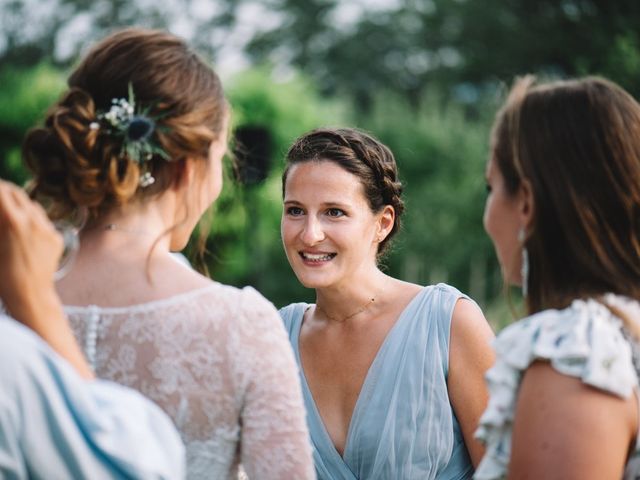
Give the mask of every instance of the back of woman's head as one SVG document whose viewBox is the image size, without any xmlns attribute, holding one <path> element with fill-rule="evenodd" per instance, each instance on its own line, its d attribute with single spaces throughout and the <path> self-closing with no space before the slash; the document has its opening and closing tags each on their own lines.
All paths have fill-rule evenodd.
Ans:
<svg viewBox="0 0 640 480">
<path fill-rule="evenodd" d="M 395 158 L 389 148 L 368 134 L 356 129 L 318 129 L 305 134 L 296 140 L 287 153 L 285 170 L 283 176 L 283 193 L 290 168 L 295 164 L 310 161 L 329 161 L 335 163 L 359 179 L 363 187 L 364 195 L 372 212 L 378 213 L 387 205 L 392 206 L 395 212 L 394 226 L 388 236 L 379 244 L 378 254 L 384 253 L 392 238 L 400 228 L 404 204 L 402 197 L 402 185 L 399 179 Z"/>
<path fill-rule="evenodd" d="M 563 308 L 573 299 L 611 292 L 640 299 L 640 106 L 627 92 L 611 82 L 600 78 L 589 78 L 535 85 L 532 77 L 527 77 L 516 83 L 505 105 L 497 117 L 492 136 L 492 158 L 505 180 L 507 191 L 514 194 L 524 179 L 530 183 L 533 199 L 533 220 L 528 230 L 525 242 L 530 258 L 528 307 L 531 313 L 547 308 Z"/>
<path fill-rule="evenodd" d="M 68 79 L 69 88 L 47 114 L 44 126 L 29 131 L 23 146 L 23 158 L 33 174 L 32 194 L 49 205 L 53 217 L 67 216 L 79 207 L 87 207 L 92 216 L 98 216 L 114 206 L 124 204 L 133 199 L 157 194 L 167 189 L 174 180 L 176 165 L 188 158 L 206 160 L 209 145 L 222 134 L 228 109 L 219 78 L 182 40 L 166 32 L 133 28 L 117 32 L 105 38 L 91 49 Z M 153 128 L 146 143 L 153 149 L 136 156 L 122 143 L 128 141 L 121 135 L 115 135 L 104 115 L 111 109 L 113 100 L 128 99 L 130 90 L 133 94 L 136 113 L 144 113 L 144 117 L 150 119 Z M 146 172 L 156 180 L 147 187 L 141 177 Z"/>
</svg>

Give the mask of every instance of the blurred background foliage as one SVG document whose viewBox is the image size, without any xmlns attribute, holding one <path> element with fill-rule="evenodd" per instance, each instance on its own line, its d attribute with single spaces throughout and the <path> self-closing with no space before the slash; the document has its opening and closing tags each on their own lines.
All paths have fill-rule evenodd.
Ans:
<svg viewBox="0 0 640 480">
<path fill-rule="evenodd" d="M 165 28 L 186 38 L 221 71 L 233 109 L 233 120 L 240 143 L 244 144 L 244 185 L 229 180 L 215 210 L 208 246 L 208 262 L 213 278 L 237 285 L 253 284 L 278 306 L 294 301 L 313 299 L 313 292 L 301 288 L 290 270 L 280 244 L 279 225 L 283 158 L 288 146 L 301 133 L 319 126 L 356 126 L 372 132 L 394 150 L 405 186 L 407 209 L 403 230 L 382 266 L 391 274 L 418 283 L 449 282 L 477 299 L 497 327 L 510 318 L 502 292 L 500 273 L 491 244 L 483 230 L 484 172 L 491 122 L 506 87 L 514 76 L 531 72 L 549 78 L 596 74 L 611 78 L 637 97 L 640 91 L 640 4 L 637 0 L 387 0 L 152 0 L 0 0 L 0 176 L 21 183 L 29 178 L 20 161 L 20 142 L 27 129 L 39 121 L 48 107 L 61 93 L 69 69 L 86 46 L 115 28 L 131 25 Z M 246 153 L 258 150 L 257 160 Z"/>
</svg>

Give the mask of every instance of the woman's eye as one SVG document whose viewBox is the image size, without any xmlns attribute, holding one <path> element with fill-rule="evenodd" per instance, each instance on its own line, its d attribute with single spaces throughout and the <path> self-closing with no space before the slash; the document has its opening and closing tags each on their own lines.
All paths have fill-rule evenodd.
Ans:
<svg viewBox="0 0 640 480">
<path fill-rule="evenodd" d="M 299 207 L 288 207 L 286 211 L 287 214 L 293 216 L 298 216 L 303 214 L 303 210 Z"/>
<path fill-rule="evenodd" d="M 486 192 L 487 194 L 491 193 L 492 189 L 491 185 L 490 185 L 487 183 L 485 187 L 486 188 Z"/>
<path fill-rule="evenodd" d="M 327 210 L 327 214 L 329 217 L 333 217 L 336 218 L 344 216 L 345 214 L 343 210 L 336 208 L 332 208 Z"/>
</svg>

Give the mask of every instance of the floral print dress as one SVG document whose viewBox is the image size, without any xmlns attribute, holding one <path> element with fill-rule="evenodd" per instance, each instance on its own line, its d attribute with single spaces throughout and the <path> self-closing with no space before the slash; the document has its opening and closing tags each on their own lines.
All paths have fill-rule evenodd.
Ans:
<svg viewBox="0 0 640 480">
<path fill-rule="evenodd" d="M 497 357 L 495 365 L 487 372 L 486 378 L 490 392 L 489 404 L 480 421 L 476 437 L 486 445 L 486 453 L 473 477 L 478 480 L 496 480 L 506 478 L 511 451 L 511 436 L 518 391 L 524 372 L 536 360 L 549 361 L 552 367 L 562 374 L 579 378 L 586 384 L 622 398 L 627 398 L 638 391 L 638 370 L 639 348 L 636 342 L 631 341 L 620 320 L 605 304 L 621 310 L 631 317 L 640 319 L 640 303 L 624 297 L 608 294 L 603 297 L 603 303 L 592 299 L 577 299 L 568 307 L 562 310 L 546 310 L 521 320 L 503 330 L 494 343 Z M 635 450 L 628 460 L 623 480 L 640 479 L 640 445 L 636 444 Z"/>
</svg>

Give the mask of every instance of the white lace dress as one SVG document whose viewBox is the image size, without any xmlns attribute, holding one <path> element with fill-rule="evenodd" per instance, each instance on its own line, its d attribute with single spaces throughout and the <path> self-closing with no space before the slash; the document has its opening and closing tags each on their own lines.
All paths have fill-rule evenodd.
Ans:
<svg viewBox="0 0 640 480">
<path fill-rule="evenodd" d="M 531 363 L 537 360 L 548 360 L 553 368 L 565 375 L 579 378 L 586 384 L 622 398 L 629 398 L 634 392 L 638 393 L 638 344 L 630 341 L 620 319 L 616 317 L 601 302 L 590 300 L 576 300 L 564 310 L 547 310 L 523 319 L 503 330 L 494 342 L 497 357 L 495 365 L 488 371 L 486 377 L 490 393 L 488 407 L 481 418 L 476 437 L 486 445 L 486 453 L 474 475 L 475 480 L 496 480 L 506 478 L 511 451 L 511 437 L 518 390 L 524 373 Z M 631 318 L 640 318 L 640 304 L 623 297 L 606 294 L 605 299 L 607 303 L 629 314 Z M 638 442 L 628 461 L 623 479 L 630 480 L 640 478 L 640 446 Z"/>
<path fill-rule="evenodd" d="M 237 479 L 240 461 L 251 479 L 302 479 L 315 478 L 299 380 L 294 358 L 278 313 L 271 304 L 251 288 L 239 289 L 214 283 L 210 286 L 163 300 L 123 308 L 65 307 L 75 333 L 97 375 L 138 390 L 161 406 L 175 422 L 186 446 L 189 479 Z"/>
</svg>

